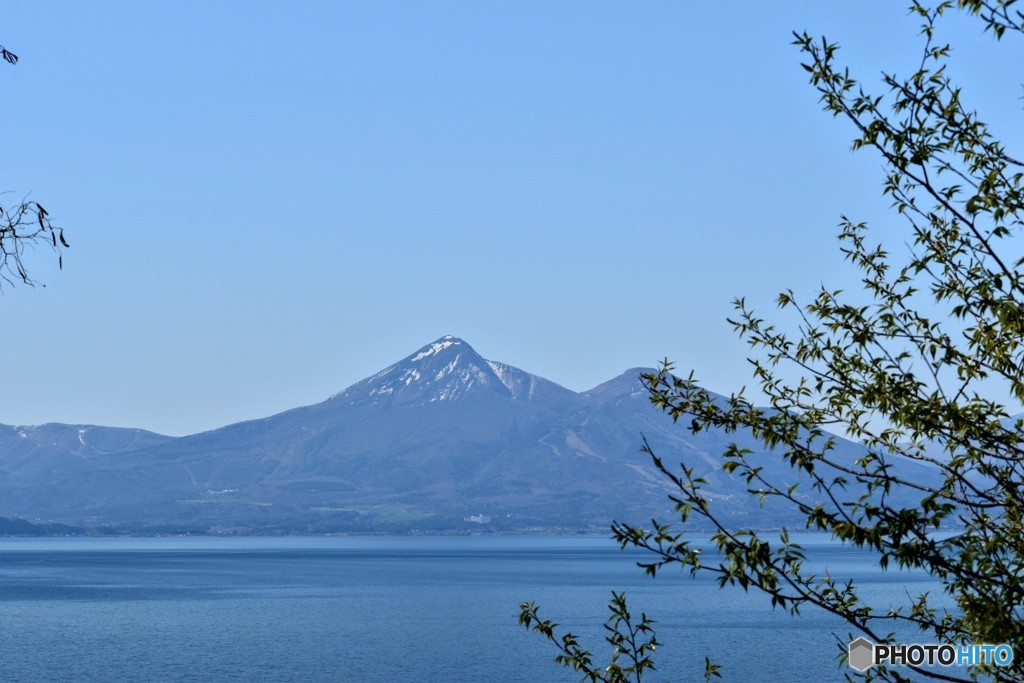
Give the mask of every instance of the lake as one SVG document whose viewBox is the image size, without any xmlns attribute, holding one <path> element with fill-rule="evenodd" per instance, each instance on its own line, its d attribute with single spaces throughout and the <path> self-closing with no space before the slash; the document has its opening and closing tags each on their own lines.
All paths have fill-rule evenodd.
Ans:
<svg viewBox="0 0 1024 683">
<path fill-rule="evenodd" d="M 552 662 L 555 646 L 517 625 L 518 605 L 525 600 L 537 600 L 543 615 L 582 635 L 583 643 L 603 663 L 609 650 L 602 633 L 611 590 L 625 590 L 631 609 L 654 617 L 659 642 L 652 681 L 700 680 L 705 654 L 722 663 L 725 681 L 841 681 L 835 633 L 846 642 L 847 629 L 833 617 L 810 611 L 797 617 L 772 609 L 764 595 L 726 588 L 669 568 L 652 580 L 634 565 L 644 554 L 620 551 L 610 538 L 590 536 L 439 536 L 435 537 L 89 538 L 0 539 L 0 681 L 579 681 Z M 800 537 L 812 565 L 858 581 L 873 598 L 886 605 L 905 602 L 905 593 L 937 588 L 926 576 L 877 569 L 866 554 L 810 534 Z"/>
</svg>

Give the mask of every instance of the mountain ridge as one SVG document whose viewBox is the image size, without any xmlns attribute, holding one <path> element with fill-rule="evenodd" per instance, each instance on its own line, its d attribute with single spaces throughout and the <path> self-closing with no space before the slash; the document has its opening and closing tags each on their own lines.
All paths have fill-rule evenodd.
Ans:
<svg viewBox="0 0 1024 683">
<path fill-rule="evenodd" d="M 167 437 L 143 431 L 91 426 L 51 425 L 34 428 L 0 427 L 0 515 L 42 522 L 149 532 L 185 528 L 203 532 L 289 533 L 330 533 L 342 531 L 448 531 L 486 528 L 497 530 L 540 528 L 606 528 L 612 519 L 641 519 L 671 515 L 670 483 L 640 450 L 643 435 L 661 453 L 684 452 L 706 471 L 711 495 L 735 501 L 729 514 L 780 524 L 790 518 L 761 510 L 745 493 L 745 486 L 716 469 L 727 437 L 712 433 L 692 435 L 652 406 L 638 375 L 649 368 L 633 368 L 586 391 L 576 392 L 510 365 L 485 359 L 463 340 L 448 334 L 318 403 L 181 437 Z M 744 446 L 764 450 L 753 438 L 739 434 Z"/>
</svg>

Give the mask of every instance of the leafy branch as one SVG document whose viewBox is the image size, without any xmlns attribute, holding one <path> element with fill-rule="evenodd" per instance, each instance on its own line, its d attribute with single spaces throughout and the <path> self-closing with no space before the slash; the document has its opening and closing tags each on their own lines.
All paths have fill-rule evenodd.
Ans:
<svg viewBox="0 0 1024 683">
<path fill-rule="evenodd" d="M 560 636 L 556 634 L 557 623 L 541 619 L 538 606 L 533 602 L 523 602 L 520 607 L 519 623 L 526 628 L 542 635 L 555 644 L 561 653 L 553 659 L 556 663 L 581 673 L 584 681 L 611 683 L 641 683 L 644 671 L 655 669 L 651 656 L 658 644 L 652 625 L 654 622 L 643 613 L 639 622 L 635 622 L 628 608 L 625 593 L 613 593 L 608 606 L 611 614 L 604 627 L 608 634 L 605 639 L 612 647 L 611 660 L 606 666 L 599 668 L 593 663 L 593 656 L 591 652 L 582 648 L 576 635 L 570 632 Z M 707 660 L 705 681 L 710 676 L 719 676 L 718 667 Z"/>
</svg>

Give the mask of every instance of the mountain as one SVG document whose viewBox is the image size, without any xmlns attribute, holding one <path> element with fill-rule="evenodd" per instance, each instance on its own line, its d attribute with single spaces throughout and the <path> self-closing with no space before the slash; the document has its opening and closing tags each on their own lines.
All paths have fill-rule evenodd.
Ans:
<svg viewBox="0 0 1024 683">
<path fill-rule="evenodd" d="M 671 515 L 668 482 L 639 450 L 642 434 L 669 463 L 681 454 L 707 472 L 709 496 L 730 500 L 729 515 L 768 526 L 793 521 L 789 511 L 763 511 L 739 482 L 717 470 L 719 455 L 729 439 L 739 439 L 756 452 L 764 451 L 753 438 L 709 432 L 693 435 L 653 408 L 639 378 L 644 369 L 636 368 L 581 394 L 514 367 L 482 358 L 466 341 L 448 335 L 320 403 L 186 437 L 172 438 L 141 431 L 85 426 L 0 427 L 0 516 L 133 531 L 212 531 L 285 532 L 380 531 L 604 527 L 613 519 L 638 521 Z M 780 477 L 792 477 L 780 464 Z"/>
</svg>

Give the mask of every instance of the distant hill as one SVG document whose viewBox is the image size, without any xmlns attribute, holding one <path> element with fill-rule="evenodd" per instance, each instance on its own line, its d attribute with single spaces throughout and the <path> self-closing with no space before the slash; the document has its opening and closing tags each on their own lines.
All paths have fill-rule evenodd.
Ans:
<svg viewBox="0 0 1024 683">
<path fill-rule="evenodd" d="M 37 427 L 0 427 L 0 515 L 130 531 L 286 532 L 495 530 L 607 527 L 612 519 L 637 521 L 671 515 L 668 483 L 639 450 L 643 433 L 668 463 L 683 457 L 704 471 L 710 496 L 727 502 L 730 517 L 771 527 L 795 521 L 790 510 L 761 509 L 742 483 L 718 470 L 718 456 L 730 439 L 763 454 L 764 448 L 749 436 L 704 432 L 693 436 L 651 405 L 636 368 L 581 394 L 511 366 L 484 359 L 466 341 L 448 336 L 427 345 L 397 363 L 318 404 L 177 439 L 139 430 L 50 424 Z M 790 481 L 793 475 L 773 456 L 765 454 L 766 467 L 777 467 L 781 480 Z M 852 459 L 859 450 L 855 444 L 842 442 Z"/>
<path fill-rule="evenodd" d="M 84 529 L 58 524 L 33 524 L 24 519 L 0 517 L 0 537 L 22 536 L 33 537 L 60 535 L 78 535 L 83 533 Z"/>
</svg>

